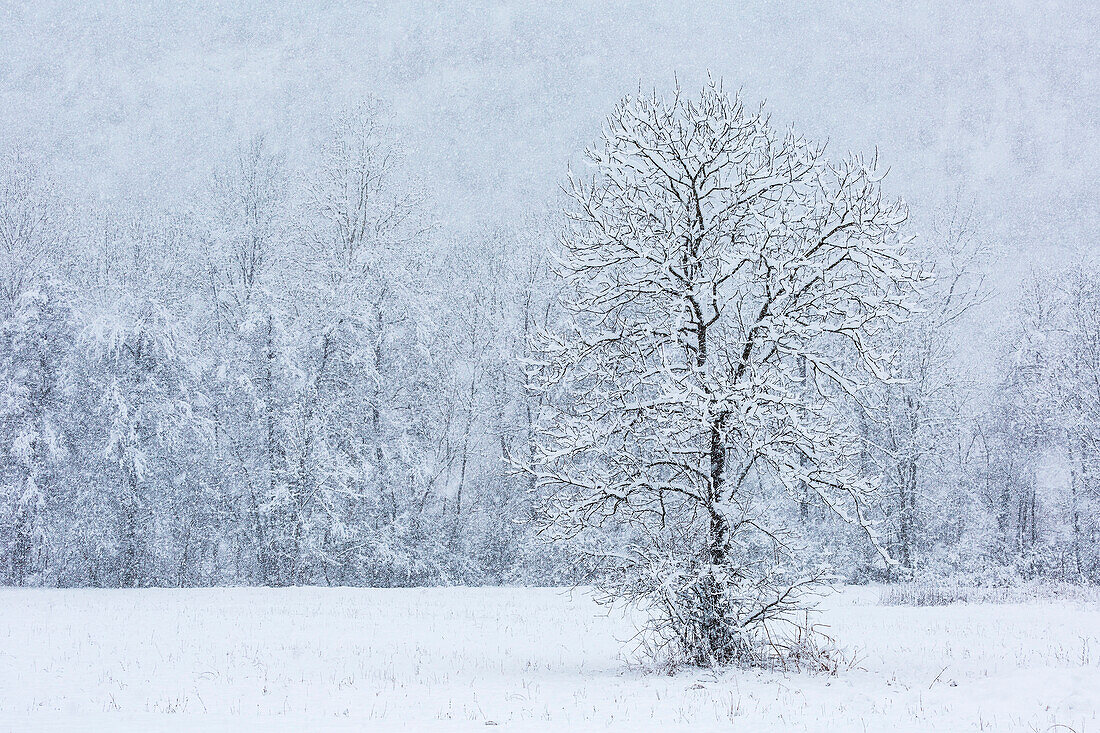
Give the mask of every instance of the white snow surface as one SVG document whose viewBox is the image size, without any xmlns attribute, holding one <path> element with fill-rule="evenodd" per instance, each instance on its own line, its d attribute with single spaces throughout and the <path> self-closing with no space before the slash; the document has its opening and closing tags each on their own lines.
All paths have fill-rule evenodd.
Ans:
<svg viewBox="0 0 1100 733">
<path fill-rule="evenodd" d="M 282 589 L 235 588 L 188 590 L 0 590 L 0 731 L 71 730 L 133 731 L 500 730 L 990 731 L 1100 731 L 1100 604 L 1040 601 L 1014 605 L 977 604 L 914 608 L 878 606 L 878 588 L 849 588 L 825 601 L 822 617 L 833 637 L 855 655 L 856 666 L 837 675 L 731 670 L 715 673 L 687 670 L 672 676 L 648 671 L 628 661 L 633 623 L 620 612 L 607 613 L 582 591 L 525 588 L 349 589 L 298 588 Z"/>
</svg>

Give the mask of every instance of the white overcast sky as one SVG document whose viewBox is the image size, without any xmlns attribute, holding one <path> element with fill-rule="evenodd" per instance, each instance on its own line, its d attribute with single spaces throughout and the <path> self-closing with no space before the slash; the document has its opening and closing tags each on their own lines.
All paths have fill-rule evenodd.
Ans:
<svg viewBox="0 0 1100 733">
<path fill-rule="evenodd" d="M 412 168 L 427 188 L 443 227 L 476 231 L 546 205 L 617 99 L 639 87 L 669 89 L 676 75 L 689 90 L 701 84 L 708 71 L 751 101 L 767 99 L 774 119 L 830 143 L 833 154 L 877 149 L 891 169 L 890 190 L 909 201 L 918 233 L 950 206 L 969 210 L 978 233 L 999 248 L 993 271 L 1007 276 L 1098 243 L 1100 140 L 1099 2 L 724 2 L 405 2 L 218 3 L 9 2 L 0 5 L 0 145 L 15 144 L 51 158 L 67 180 L 104 196 L 178 196 L 199 181 L 232 143 L 261 129 L 289 142 L 291 158 L 306 148 L 328 112 L 369 93 L 386 101 Z"/>
</svg>

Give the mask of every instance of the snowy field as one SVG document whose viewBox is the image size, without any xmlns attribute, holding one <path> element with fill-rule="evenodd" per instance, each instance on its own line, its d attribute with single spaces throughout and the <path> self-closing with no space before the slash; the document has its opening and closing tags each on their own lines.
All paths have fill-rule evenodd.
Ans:
<svg viewBox="0 0 1100 733">
<path fill-rule="evenodd" d="M 622 640 L 632 632 L 628 619 L 604 613 L 583 594 L 555 590 L 450 588 L 406 590 L 300 589 L 120 590 L 0 590 L 0 731 L 89 730 L 118 731 L 189 730 L 564 730 L 927 731 L 1100 731 L 1100 605 L 1074 602 L 912 608 L 879 606 L 877 589 L 849 589 L 829 600 L 823 619 L 839 642 L 855 650 L 856 667 L 835 676 L 732 671 L 717 675 L 690 670 L 674 676 L 646 673 L 624 660 Z"/>
</svg>

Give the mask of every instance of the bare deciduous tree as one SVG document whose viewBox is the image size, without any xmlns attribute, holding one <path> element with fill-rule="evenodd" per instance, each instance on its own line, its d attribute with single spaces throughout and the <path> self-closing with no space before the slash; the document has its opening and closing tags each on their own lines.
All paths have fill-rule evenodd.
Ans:
<svg viewBox="0 0 1100 733">
<path fill-rule="evenodd" d="M 882 195 L 874 162 L 852 157 L 837 165 L 827 163 L 822 150 L 792 132 L 777 133 L 766 118 L 712 83 L 693 101 L 681 95 L 627 98 L 608 119 L 603 141 L 587 153 L 596 171 L 590 182 L 572 177 L 572 225 L 564 238 L 560 271 L 568 286 L 563 301 L 567 322 L 544 337 L 535 379 L 547 396 L 533 471 L 544 497 L 545 531 L 556 537 L 593 538 L 609 598 L 649 603 L 654 638 L 694 664 L 750 662 L 775 649 L 776 626 L 804 603 L 803 593 L 827 575 L 800 555 L 796 526 L 788 513 L 811 493 L 823 506 L 871 531 L 867 506 L 876 494 L 876 477 L 861 474 L 851 408 L 872 385 L 890 379 L 889 356 L 876 345 L 880 334 L 906 317 L 924 276 L 905 256 L 904 206 Z"/>
</svg>

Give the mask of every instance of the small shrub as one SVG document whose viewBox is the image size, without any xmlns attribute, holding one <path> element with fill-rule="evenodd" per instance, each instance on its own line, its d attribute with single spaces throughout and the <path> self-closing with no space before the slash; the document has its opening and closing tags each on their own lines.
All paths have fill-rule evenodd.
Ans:
<svg viewBox="0 0 1100 733">
<path fill-rule="evenodd" d="M 737 657 L 723 660 L 713 660 L 708 664 L 700 664 L 696 648 L 684 645 L 676 640 L 655 638 L 651 633 L 640 633 L 638 650 L 646 662 L 643 667 L 650 671 L 673 675 L 684 667 L 711 666 L 735 666 L 787 672 L 809 672 L 834 676 L 843 671 L 857 667 L 858 659 L 855 653 L 838 645 L 835 639 L 823 631 L 826 627 L 811 622 L 811 615 L 808 611 L 801 619 L 790 618 L 776 619 L 742 638 Z"/>
<path fill-rule="evenodd" d="M 1025 603 L 1039 599 L 1091 602 L 1100 601 L 1100 588 L 1062 583 L 1030 583 L 1007 587 L 966 586 L 946 583 L 904 583 L 885 587 L 880 594 L 879 603 L 884 606 L 941 606 L 959 603 L 975 603 L 996 604 Z"/>
</svg>

